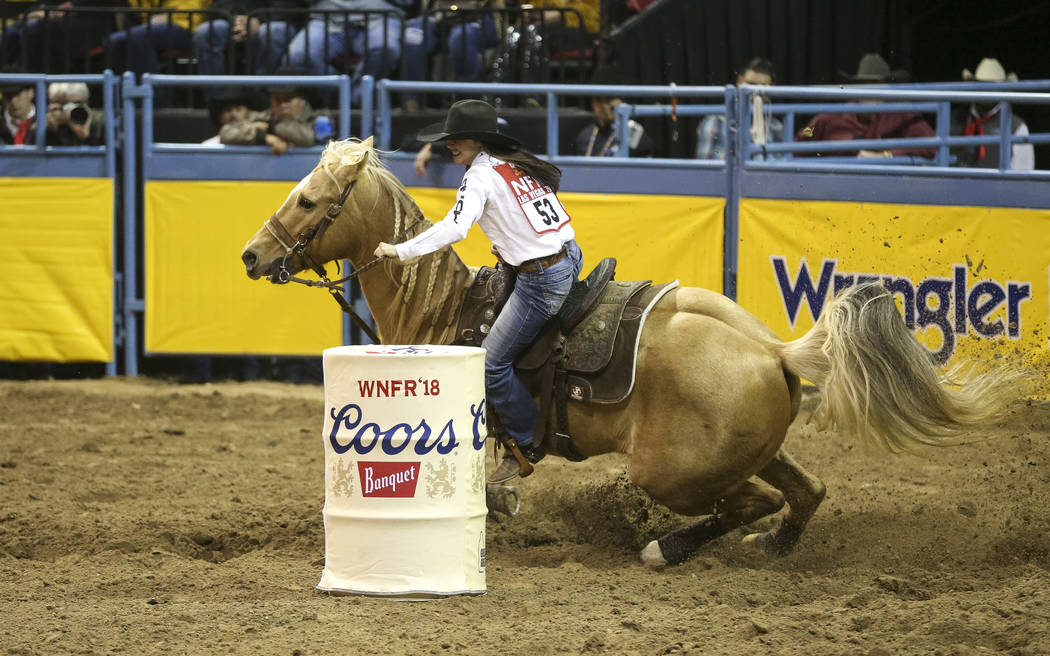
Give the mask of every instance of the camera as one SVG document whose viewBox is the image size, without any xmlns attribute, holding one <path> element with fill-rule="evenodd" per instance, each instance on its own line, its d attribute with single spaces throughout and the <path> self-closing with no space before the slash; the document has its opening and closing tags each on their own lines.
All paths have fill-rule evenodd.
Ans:
<svg viewBox="0 0 1050 656">
<path fill-rule="evenodd" d="M 83 125 L 87 123 L 91 116 L 91 110 L 85 103 L 69 102 L 62 105 L 62 110 L 68 121 L 73 124 L 78 125 Z"/>
</svg>

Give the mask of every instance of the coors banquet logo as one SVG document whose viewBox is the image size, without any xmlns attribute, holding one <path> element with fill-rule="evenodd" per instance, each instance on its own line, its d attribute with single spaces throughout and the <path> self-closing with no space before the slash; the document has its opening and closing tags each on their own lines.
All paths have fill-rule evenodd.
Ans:
<svg viewBox="0 0 1050 656">
<path fill-rule="evenodd" d="M 358 461 L 359 479 L 361 483 L 362 495 L 366 497 L 407 498 L 414 498 L 420 470 L 420 462 L 376 462 Z"/>
</svg>

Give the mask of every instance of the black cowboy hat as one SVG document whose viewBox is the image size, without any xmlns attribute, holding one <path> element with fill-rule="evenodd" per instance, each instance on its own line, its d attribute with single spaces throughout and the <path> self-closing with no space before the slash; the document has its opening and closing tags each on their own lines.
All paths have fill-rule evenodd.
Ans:
<svg viewBox="0 0 1050 656">
<path fill-rule="evenodd" d="M 272 94 L 292 94 L 304 98 L 312 107 L 317 108 L 322 104 L 315 88 L 307 86 L 291 84 L 274 84 L 266 88 L 267 93 Z M 281 67 L 274 71 L 273 75 L 278 76 L 301 76 L 302 72 L 290 67 Z"/>
<path fill-rule="evenodd" d="M 516 139 L 499 131 L 498 117 L 495 108 L 482 100 L 461 100 L 451 106 L 443 123 L 435 123 L 421 129 L 417 136 L 418 141 L 430 143 L 451 138 L 457 139 L 461 138 L 472 139 L 500 146 L 518 146 L 522 144 Z"/>
<path fill-rule="evenodd" d="M 258 110 L 265 105 L 265 97 L 253 88 L 231 86 L 224 89 L 223 94 L 219 97 L 208 100 L 207 104 L 209 115 L 214 124 L 218 125 L 222 112 L 226 107 L 242 105 L 251 110 Z"/>
<path fill-rule="evenodd" d="M 852 75 L 839 70 L 839 74 L 845 81 L 855 83 L 873 83 L 906 82 L 910 80 L 910 74 L 906 71 L 899 69 L 892 69 L 887 61 L 880 55 L 876 53 L 868 53 L 863 56 L 858 64 L 857 74 Z"/>
</svg>

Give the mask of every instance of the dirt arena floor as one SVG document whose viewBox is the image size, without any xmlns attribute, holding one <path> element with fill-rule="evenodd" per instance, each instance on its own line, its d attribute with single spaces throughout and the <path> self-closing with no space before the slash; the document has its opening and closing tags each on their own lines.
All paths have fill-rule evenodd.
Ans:
<svg viewBox="0 0 1050 656">
<path fill-rule="evenodd" d="M 330 596 L 315 590 L 323 563 L 322 387 L 259 382 L 182 386 L 154 380 L 0 381 L 0 654 L 497 654 L 501 656 L 559 654 L 1042 655 L 1050 651 L 1050 403 L 1019 400 L 983 443 L 933 452 L 929 457 L 893 456 L 866 451 L 847 436 L 817 431 L 800 419 L 786 442 L 798 460 L 828 483 L 828 496 L 794 554 L 777 560 L 741 546 L 739 532 L 726 536 L 682 566 L 650 570 L 636 556 L 645 542 L 685 521 L 650 503 L 626 482 L 623 458 L 609 455 L 573 465 L 548 459 L 520 487 L 524 502 L 520 516 L 488 519 L 487 595 L 411 603 L 364 597 Z"/>
</svg>

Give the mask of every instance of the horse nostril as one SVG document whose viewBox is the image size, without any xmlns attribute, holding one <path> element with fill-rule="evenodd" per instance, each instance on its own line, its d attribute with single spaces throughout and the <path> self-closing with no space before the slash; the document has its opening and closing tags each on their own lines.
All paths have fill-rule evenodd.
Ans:
<svg viewBox="0 0 1050 656">
<path fill-rule="evenodd" d="M 248 272 L 251 272 L 257 262 L 257 256 L 253 252 L 249 250 L 245 250 L 242 254 L 242 259 L 245 265 Z"/>
</svg>

